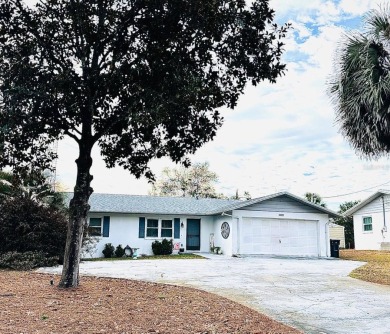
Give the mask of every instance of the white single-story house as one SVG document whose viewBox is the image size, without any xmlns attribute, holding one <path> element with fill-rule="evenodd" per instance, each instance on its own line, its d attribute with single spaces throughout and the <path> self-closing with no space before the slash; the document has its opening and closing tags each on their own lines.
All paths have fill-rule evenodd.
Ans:
<svg viewBox="0 0 390 334">
<path fill-rule="evenodd" d="M 345 212 L 343 216 L 353 216 L 355 249 L 360 250 L 390 250 L 390 235 L 388 232 L 388 228 L 390 216 L 390 191 L 380 190 Z"/>
<path fill-rule="evenodd" d="M 90 256 L 101 257 L 105 244 L 110 243 L 115 247 L 120 244 L 124 247 L 138 248 L 138 254 L 152 254 L 151 243 L 156 240 L 171 239 L 177 247 L 189 252 L 209 252 L 214 247 L 219 247 L 224 255 L 276 255 L 326 257 L 330 256 L 329 231 L 329 219 L 340 217 L 338 214 L 326 208 L 319 206 L 287 192 L 279 193 L 246 201 L 203 198 L 141 196 L 93 193 L 90 198 L 90 210 L 88 218 L 90 233 L 97 236 L 98 240 L 95 252 Z"/>
<path fill-rule="evenodd" d="M 345 227 L 334 223 L 330 223 L 329 226 L 329 231 L 330 239 L 339 240 L 340 242 L 339 246 L 340 248 L 344 248 L 346 247 L 345 242 Z"/>
</svg>

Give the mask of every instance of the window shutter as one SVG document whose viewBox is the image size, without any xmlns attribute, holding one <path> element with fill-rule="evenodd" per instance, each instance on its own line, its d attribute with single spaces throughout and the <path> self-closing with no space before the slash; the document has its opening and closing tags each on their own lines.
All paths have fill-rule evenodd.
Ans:
<svg viewBox="0 0 390 334">
<path fill-rule="evenodd" d="M 180 218 L 174 218 L 174 239 L 180 239 Z"/>
<path fill-rule="evenodd" d="M 145 238 L 145 217 L 139 217 L 139 238 Z"/>
<path fill-rule="evenodd" d="M 110 216 L 104 216 L 103 221 L 103 237 L 109 237 L 110 223 Z"/>
</svg>

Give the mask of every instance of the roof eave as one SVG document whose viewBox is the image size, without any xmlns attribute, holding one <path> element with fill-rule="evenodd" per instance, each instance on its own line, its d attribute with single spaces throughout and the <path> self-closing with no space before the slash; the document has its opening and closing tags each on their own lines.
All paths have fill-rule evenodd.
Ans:
<svg viewBox="0 0 390 334">
<path fill-rule="evenodd" d="M 331 210 L 318 205 L 301 198 L 288 192 L 279 192 L 279 193 L 257 198 L 232 205 L 222 208 L 224 210 L 219 210 L 213 213 L 216 214 L 221 213 L 223 212 L 235 210 L 240 208 L 246 206 L 258 203 L 274 198 L 281 196 L 287 196 L 292 198 L 306 205 L 312 206 L 313 207 L 324 213 L 328 214 L 330 218 L 342 218 L 342 215 L 339 214 Z"/>
<path fill-rule="evenodd" d="M 384 195 L 389 195 L 390 193 L 387 191 L 380 190 L 376 192 L 363 201 L 357 204 L 343 213 L 343 217 L 347 217 L 351 216 L 356 212 L 377 198 Z"/>
</svg>

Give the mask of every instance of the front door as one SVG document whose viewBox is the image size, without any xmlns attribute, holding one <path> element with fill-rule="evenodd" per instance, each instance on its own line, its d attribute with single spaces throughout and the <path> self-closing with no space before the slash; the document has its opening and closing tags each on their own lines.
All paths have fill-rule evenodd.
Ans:
<svg viewBox="0 0 390 334">
<path fill-rule="evenodd" d="M 189 250 L 200 250 L 200 219 L 187 219 L 187 232 L 186 249 Z"/>
</svg>

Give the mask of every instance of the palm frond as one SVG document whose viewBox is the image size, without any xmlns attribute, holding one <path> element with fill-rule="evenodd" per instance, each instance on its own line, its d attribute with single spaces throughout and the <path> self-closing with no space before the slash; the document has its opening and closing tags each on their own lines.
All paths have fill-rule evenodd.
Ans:
<svg viewBox="0 0 390 334">
<path fill-rule="evenodd" d="M 341 133 L 347 138 L 358 153 L 370 158 L 390 153 L 390 70 L 389 41 L 384 32 L 388 33 L 390 12 L 370 11 L 366 17 L 367 33 L 354 32 L 344 36 L 340 43 L 335 64 L 335 70 L 330 82 L 328 91 L 336 110 L 336 121 L 340 126 Z"/>
<path fill-rule="evenodd" d="M 367 29 L 367 33 L 378 37 L 382 35 L 389 37 L 389 32 L 390 26 L 389 17 L 390 9 L 389 5 L 385 5 L 377 9 L 373 9 L 368 12 L 365 16 L 364 20 L 366 24 Z"/>
</svg>

